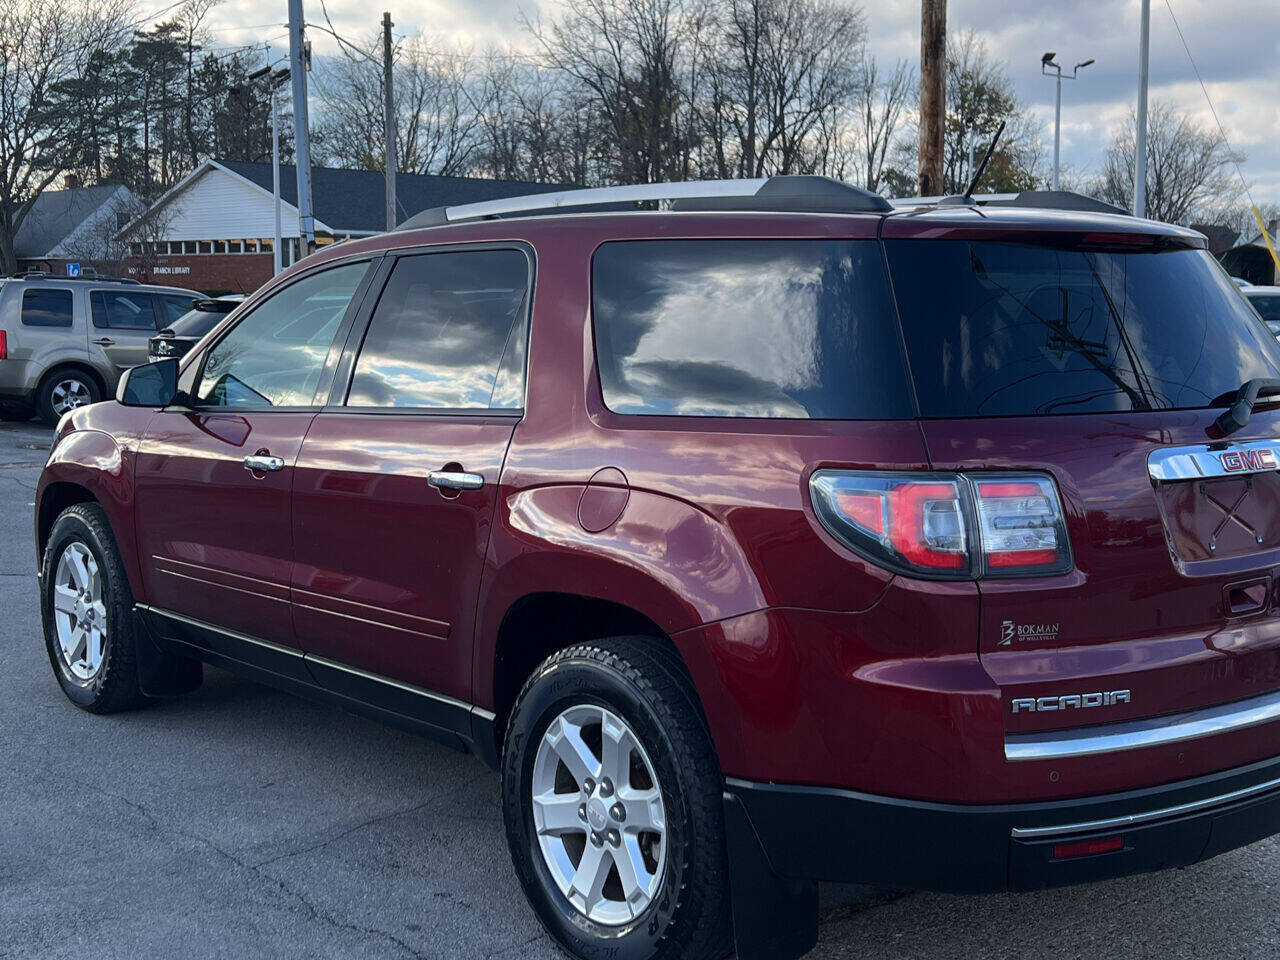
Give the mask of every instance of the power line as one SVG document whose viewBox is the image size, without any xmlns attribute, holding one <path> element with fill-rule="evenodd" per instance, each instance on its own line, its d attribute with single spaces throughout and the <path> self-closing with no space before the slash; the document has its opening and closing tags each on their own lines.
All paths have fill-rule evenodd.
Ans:
<svg viewBox="0 0 1280 960">
<path fill-rule="evenodd" d="M 1224 143 L 1227 147 L 1230 159 L 1242 183 L 1244 191 L 1250 202 L 1251 206 L 1254 205 L 1249 183 L 1246 179 L 1240 166 L 1236 152 L 1232 149 L 1224 127 L 1220 119 L 1213 101 L 1190 49 L 1187 41 L 1171 4 L 1170 0 L 1164 0 L 1177 33 L 1192 67 Z"/>
</svg>

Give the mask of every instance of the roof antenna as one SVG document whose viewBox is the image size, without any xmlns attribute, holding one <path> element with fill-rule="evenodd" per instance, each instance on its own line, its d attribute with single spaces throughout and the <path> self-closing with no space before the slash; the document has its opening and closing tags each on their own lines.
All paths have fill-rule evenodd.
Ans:
<svg viewBox="0 0 1280 960">
<path fill-rule="evenodd" d="M 984 155 L 972 179 L 963 195 L 946 197 L 939 201 L 939 205 L 959 205 L 972 206 L 977 202 L 972 199 L 972 195 L 983 175 L 989 161 L 993 155 L 1007 122 L 1002 121 Z"/>
</svg>

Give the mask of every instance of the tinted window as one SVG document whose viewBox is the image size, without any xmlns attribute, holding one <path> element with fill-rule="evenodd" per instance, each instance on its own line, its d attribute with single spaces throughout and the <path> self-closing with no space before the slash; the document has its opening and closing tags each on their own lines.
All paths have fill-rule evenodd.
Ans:
<svg viewBox="0 0 1280 960">
<path fill-rule="evenodd" d="M 162 325 L 166 326 L 176 321 L 192 309 L 195 302 L 193 298 L 169 295 L 162 295 L 157 297 L 162 307 Z"/>
<path fill-rule="evenodd" d="M 151 295 L 139 293 L 129 293 L 117 291 L 94 291 L 91 295 L 93 326 L 100 328 L 133 329 L 156 330 L 156 317 Z"/>
<path fill-rule="evenodd" d="M 1247 297 L 1250 302 L 1264 320 L 1269 321 L 1280 321 L 1280 295 L 1269 295 L 1261 296 L 1256 295 Z"/>
<path fill-rule="evenodd" d="M 175 336 L 197 339 L 205 335 L 228 315 L 224 312 L 212 312 L 196 310 L 192 310 L 173 322 L 170 328 Z"/>
<path fill-rule="evenodd" d="M 1129 252 L 1078 251 L 999 243 L 907 240 L 886 243 L 922 416 L 931 417 L 996 416 L 1205 407 L 1253 377 L 1280 377 L 1280 348 L 1241 299 L 1239 292 L 1205 251 Z"/>
<path fill-rule="evenodd" d="M 55 289 L 24 290 L 22 304 L 21 321 L 24 325 L 33 326 L 68 327 L 72 325 L 72 294 L 71 290 Z"/>
<path fill-rule="evenodd" d="M 515 409 L 522 405 L 529 269 L 527 257 L 515 249 L 440 253 L 402 258 L 397 262 L 376 307 L 357 362 L 347 403 L 351 406 Z"/>
<path fill-rule="evenodd" d="M 728 241 L 633 241 L 604 244 L 593 261 L 593 314 L 602 389 L 607 407 L 622 414 L 845 419 L 905 419 L 913 414 L 894 315 L 878 244 L 874 241 L 736 240 Z"/>
<path fill-rule="evenodd" d="M 364 262 L 341 266 L 304 278 L 275 293 L 240 321 L 210 350 L 197 392 L 198 402 L 204 405 L 312 406 L 323 366 L 344 313 L 368 266 Z"/>
</svg>

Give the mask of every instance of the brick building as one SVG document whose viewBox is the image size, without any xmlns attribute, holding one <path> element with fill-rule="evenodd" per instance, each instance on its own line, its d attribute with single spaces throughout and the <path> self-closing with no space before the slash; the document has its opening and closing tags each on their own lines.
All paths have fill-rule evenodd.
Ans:
<svg viewBox="0 0 1280 960">
<path fill-rule="evenodd" d="M 206 161 L 123 230 L 130 247 L 125 268 L 128 275 L 147 282 L 178 285 L 210 293 L 250 293 L 273 275 L 274 206 L 271 164 L 216 160 Z M 382 172 L 312 167 L 312 185 L 316 238 L 319 245 L 382 232 L 385 226 L 385 181 Z M 400 221 L 425 209 L 562 189 L 563 185 L 457 177 L 399 174 L 396 182 Z M 281 166 L 282 261 L 285 267 L 296 261 L 300 252 L 295 167 Z"/>
</svg>

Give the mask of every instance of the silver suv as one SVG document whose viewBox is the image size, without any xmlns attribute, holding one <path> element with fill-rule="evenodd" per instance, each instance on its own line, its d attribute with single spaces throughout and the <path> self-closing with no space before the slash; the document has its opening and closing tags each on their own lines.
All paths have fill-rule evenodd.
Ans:
<svg viewBox="0 0 1280 960">
<path fill-rule="evenodd" d="M 148 339 L 191 309 L 199 294 L 185 289 L 144 285 L 128 280 L 63 278 L 40 274 L 28 274 L 0 281 L 0 406 L 6 414 L 30 415 L 33 411 L 48 423 L 55 423 L 68 410 L 101 400 L 113 393 L 121 371 L 148 361 Z"/>
</svg>

